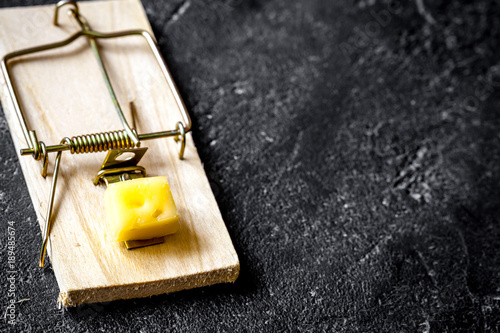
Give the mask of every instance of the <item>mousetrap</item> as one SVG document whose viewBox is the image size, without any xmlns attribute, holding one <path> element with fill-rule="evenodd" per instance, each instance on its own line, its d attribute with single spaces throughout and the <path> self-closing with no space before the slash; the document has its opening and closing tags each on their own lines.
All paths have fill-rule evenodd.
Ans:
<svg viewBox="0 0 500 333">
<path fill-rule="evenodd" d="M 239 273 L 239 262 L 192 139 L 189 115 L 160 53 L 142 6 L 139 0 L 85 2 L 61 1 L 58 5 L 1 9 L 0 57 L 2 57 L 1 100 L 42 233 L 39 263 L 43 268 L 46 252 L 49 256 L 60 290 L 58 302 L 64 306 L 150 296 L 219 283 L 235 281 Z"/>
</svg>

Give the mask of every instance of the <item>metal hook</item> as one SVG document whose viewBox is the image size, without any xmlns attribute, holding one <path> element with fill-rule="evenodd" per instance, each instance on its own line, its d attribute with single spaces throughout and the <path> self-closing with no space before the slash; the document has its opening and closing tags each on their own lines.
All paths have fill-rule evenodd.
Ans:
<svg viewBox="0 0 500 333">
<path fill-rule="evenodd" d="M 59 1 L 56 5 L 53 23 L 56 26 L 58 26 L 58 19 L 59 9 L 64 6 L 66 5 L 70 5 L 73 6 L 73 10 L 76 17 L 80 16 L 79 15 L 79 8 L 76 2 L 75 1 L 67 0 L 61 0 L 63 1 Z"/>
<path fill-rule="evenodd" d="M 184 158 L 184 154 L 186 143 L 186 136 L 184 124 L 182 122 L 178 122 L 176 128 L 176 129 L 179 133 L 179 135 L 175 136 L 174 139 L 176 142 L 180 142 L 179 159 L 183 160 Z"/>
<path fill-rule="evenodd" d="M 48 164 L 48 156 L 46 146 L 44 142 L 40 142 L 40 144 L 43 161 L 41 174 L 43 178 L 46 178 L 47 174 Z"/>
<path fill-rule="evenodd" d="M 41 173 L 42 177 L 46 178 L 47 172 L 48 163 L 48 159 L 47 148 L 44 142 L 40 141 L 38 141 L 36 133 L 36 131 L 32 130 L 30 131 L 29 132 L 29 139 L 33 148 L 33 158 L 38 161 L 38 160 L 43 159 L 42 169 Z"/>
</svg>

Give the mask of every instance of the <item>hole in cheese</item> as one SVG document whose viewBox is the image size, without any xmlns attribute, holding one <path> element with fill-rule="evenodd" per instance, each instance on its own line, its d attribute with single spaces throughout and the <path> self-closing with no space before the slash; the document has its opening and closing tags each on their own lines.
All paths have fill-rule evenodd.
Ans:
<svg viewBox="0 0 500 333">
<path fill-rule="evenodd" d="M 145 202 L 145 200 L 144 196 L 140 195 L 136 195 L 129 198 L 127 205 L 128 207 L 133 208 L 139 208 L 143 206 Z"/>
<path fill-rule="evenodd" d="M 163 210 L 159 208 L 157 208 L 151 213 L 153 214 L 151 214 L 153 218 L 158 218 L 156 217 L 160 216 L 161 213 L 163 213 Z"/>
</svg>

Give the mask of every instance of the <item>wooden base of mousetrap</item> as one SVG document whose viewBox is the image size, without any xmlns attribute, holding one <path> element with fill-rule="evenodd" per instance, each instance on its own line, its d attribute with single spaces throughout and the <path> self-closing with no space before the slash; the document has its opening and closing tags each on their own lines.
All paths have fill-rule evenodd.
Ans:
<svg viewBox="0 0 500 333">
<path fill-rule="evenodd" d="M 79 155 L 63 154 L 55 202 L 54 223 L 50 236 L 48 252 L 60 289 L 59 302 L 64 306 L 149 296 L 235 280 L 239 273 L 239 261 L 218 208 L 192 139 L 189 132 L 184 160 L 178 159 L 178 147 L 172 138 L 145 141 L 141 144 L 150 148 L 141 162 L 150 176 L 166 175 L 176 203 L 180 218 L 180 229 L 176 234 L 165 237 L 165 243 L 127 251 L 125 244 L 110 241 L 105 232 L 105 215 L 103 205 L 104 186 L 93 186 L 93 179 L 105 156 L 106 152 Z M 58 143 L 63 137 L 121 129 L 121 124 L 114 110 L 91 49 L 86 38 L 81 38 L 69 46 L 22 58 L 10 64 L 28 124 L 37 131 L 38 138 L 47 143 Z M 129 112 L 128 105 L 133 100 L 136 109 L 137 129 L 139 133 L 159 131 L 174 127 L 180 119 L 179 110 L 146 43 L 139 37 L 126 37 L 118 39 L 98 41 L 120 104 Z M 59 27 L 53 25 L 54 6 L 4 9 L 0 10 L 0 18 L 2 34 L 0 38 L 0 55 L 20 49 L 62 40 L 76 31 L 68 15 L 62 10 Z M 152 31 L 139 0 L 116 1 L 81 2 L 80 10 L 94 30 L 107 32 L 140 28 Z M 39 222 L 43 226 L 46 213 L 55 155 L 51 155 L 48 178 L 40 177 L 41 164 L 30 157 L 18 156 Z M 16 149 L 25 148 L 26 142 L 2 76 L 1 99 Z M 33 253 L 33 265 L 37 264 L 38 253 Z"/>
</svg>

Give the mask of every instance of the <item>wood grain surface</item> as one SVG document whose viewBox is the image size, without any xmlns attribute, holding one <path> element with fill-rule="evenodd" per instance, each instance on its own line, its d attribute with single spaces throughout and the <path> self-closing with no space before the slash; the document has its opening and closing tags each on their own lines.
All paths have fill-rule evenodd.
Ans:
<svg viewBox="0 0 500 333">
<path fill-rule="evenodd" d="M 178 160 L 178 147 L 172 138 L 147 141 L 142 144 L 150 149 L 141 162 L 151 176 L 166 175 L 180 215 L 180 231 L 167 237 L 164 244 L 128 251 L 123 244 L 110 241 L 105 234 L 103 200 L 104 186 L 94 186 L 92 181 L 107 153 L 72 155 L 68 152 L 63 153 L 55 203 L 55 218 L 49 244 L 48 252 L 60 289 L 59 302 L 65 306 L 147 296 L 235 280 L 239 273 L 239 261 L 225 226 L 190 134 L 188 134 L 185 161 Z M 29 127 L 36 130 L 39 140 L 49 144 L 57 144 L 63 137 L 122 129 L 121 124 L 108 95 L 94 56 L 84 37 L 64 48 L 25 57 L 11 64 L 12 71 Z M 130 117 L 129 101 L 134 101 L 137 111 L 137 125 L 139 133 L 173 129 L 181 117 L 174 100 L 145 41 L 140 37 L 128 37 L 100 42 L 101 50 L 120 103 Z M 0 9 L 0 55 L 23 48 L 62 40 L 77 31 L 63 8 L 59 27 L 52 25 L 54 6 Z M 86 2 L 80 4 L 80 10 L 94 31 L 107 32 L 139 28 L 152 31 L 139 0 Z M 55 155 L 52 153 L 46 180 L 40 176 L 41 163 L 28 156 L 18 156 L 40 225 L 44 224 Z M 1 98 L 16 149 L 28 147 L 25 140 L 2 76 Z M 37 260 L 39 253 L 33 253 L 33 261 Z"/>
</svg>

